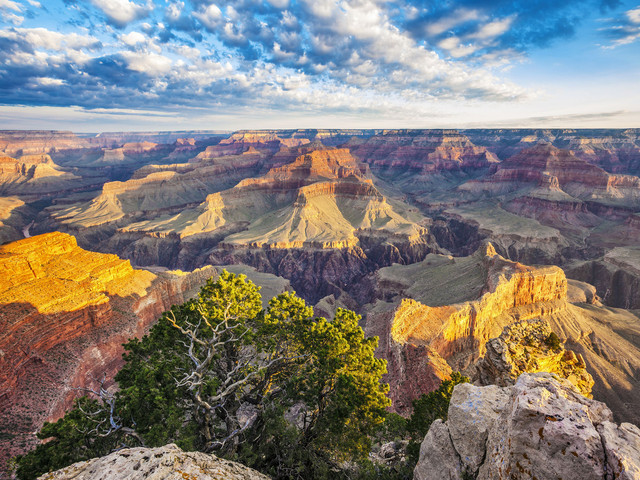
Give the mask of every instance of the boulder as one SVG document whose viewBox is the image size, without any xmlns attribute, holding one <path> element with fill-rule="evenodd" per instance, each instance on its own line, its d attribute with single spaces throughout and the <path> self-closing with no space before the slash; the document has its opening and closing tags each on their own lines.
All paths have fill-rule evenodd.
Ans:
<svg viewBox="0 0 640 480">
<path fill-rule="evenodd" d="M 460 459 L 452 443 L 447 426 L 439 419 L 434 421 L 425 439 L 421 445 L 419 459 L 414 471 L 414 480 L 426 480 L 438 478 L 440 480 L 455 480 L 462 479 L 462 469 Z"/>
<path fill-rule="evenodd" d="M 238 463 L 221 459 L 215 456 L 199 452 L 184 452 L 174 444 L 170 444 L 163 447 L 155 448 L 139 448 L 123 449 L 103 457 L 77 463 L 54 472 L 41 476 L 38 480 L 119 480 L 134 479 L 161 480 L 181 480 L 186 479 L 211 480 L 215 479 L 236 480 L 268 480 L 269 477 Z"/>
<path fill-rule="evenodd" d="M 619 426 L 612 422 L 613 415 L 606 405 L 581 395 L 572 383 L 549 373 L 521 374 L 514 386 L 503 387 L 462 384 L 455 387 L 446 423 L 434 422 L 421 446 L 420 458 L 414 472 L 414 480 L 464 479 L 470 476 L 479 480 L 560 479 L 640 479 L 640 430 L 635 425 L 624 423 Z"/>
</svg>

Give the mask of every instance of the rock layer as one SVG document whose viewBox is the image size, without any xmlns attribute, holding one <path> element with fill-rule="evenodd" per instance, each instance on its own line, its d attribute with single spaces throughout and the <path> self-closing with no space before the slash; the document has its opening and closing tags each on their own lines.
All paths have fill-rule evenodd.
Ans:
<svg viewBox="0 0 640 480">
<path fill-rule="evenodd" d="M 375 276 L 383 297 L 387 291 L 398 297 L 388 299 L 390 303 L 380 301 L 367 311 L 367 334 L 380 336 L 379 354 L 389 362 L 387 379 L 391 384 L 391 395 L 396 411 L 405 412 L 410 408 L 411 400 L 437 387 L 442 379 L 447 378 L 452 370 L 463 370 L 484 354 L 486 342 L 499 334 L 504 326 L 520 319 L 533 318 L 562 307 L 567 289 L 567 282 L 562 270 L 556 267 L 529 267 L 501 258 L 489 244 L 470 257 L 460 258 L 432 255 L 419 264 L 382 269 Z"/>
<path fill-rule="evenodd" d="M 181 272 L 156 274 L 146 271 L 134 270 L 128 262 L 111 255 L 88 252 L 79 248 L 73 237 L 60 233 L 49 233 L 0 246 L 0 424 L 4 433 L 1 439 L 3 456 L 19 453 L 35 441 L 34 434 L 44 421 L 57 418 L 69 407 L 76 392 L 72 388 L 88 386 L 104 375 L 111 377 L 122 364 L 122 344 L 130 338 L 143 335 L 161 313 L 175 303 L 182 303 L 199 288 L 216 270 L 206 269 L 187 274 Z"/>
</svg>

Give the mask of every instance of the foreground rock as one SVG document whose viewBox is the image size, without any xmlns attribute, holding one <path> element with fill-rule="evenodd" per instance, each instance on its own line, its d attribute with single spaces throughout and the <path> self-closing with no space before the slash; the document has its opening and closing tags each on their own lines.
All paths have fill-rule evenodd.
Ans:
<svg viewBox="0 0 640 480">
<path fill-rule="evenodd" d="M 114 480 L 135 479 L 162 480 L 181 480 L 185 479 L 210 480 L 216 479 L 235 480 L 268 480 L 268 477 L 254 470 L 235 462 L 220 459 L 215 456 L 197 452 L 184 452 L 174 444 L 170 444 L 163 447 L 155 448 L 140 448 L 124 449 L 107 456 L 77 463 L 52 473 L 46 474 L 38 478 L 42 480 Z"/>
<path fill-rule="evenodd" d="M 615 425 L 611 412 L 606 405 L 580 395 L 569 382 L 556 380 L 550 373 L 522 374 L 514 386 L 501 388 L 496 386 L 478 387 L 466 383 L 456 386 L 450 404 L 447 422 L 435 421 L 421 446 L 420 457 L 414 473 L 414 480 L 478 478 L 478 480 L 517 479 L 623 479 L 638 479 L 640 474 L 640 429 L 631 424 Z"/>
</svg>

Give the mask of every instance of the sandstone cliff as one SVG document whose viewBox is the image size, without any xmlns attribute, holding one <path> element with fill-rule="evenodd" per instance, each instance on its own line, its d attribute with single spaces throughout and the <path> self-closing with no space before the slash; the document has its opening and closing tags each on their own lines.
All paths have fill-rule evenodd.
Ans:
<svg viewBox="0 0 640 480">
<path fill-rule="evenodd" d="M 430 255 L 422 262 L 412 265 L 383 268 L 376 273 L 375 282 L 378 286 L 380 300 L 367 310 L 367 334 L 380 336 L 379 354 L 389 361 L 387 381 L 392 385 L 390 395 L 397 411 L 407 412 L 411 405 L 411 400 L 437 387 L 442 379 L 447 378 L 452 370 L 463 370 L 484 355 L 486 341 L 499 335 L 503 327 L 516 321 L 540 316 L 563 308 L 567 290 L 567 282 L 562 270 L 556 267 L 530 267 L 509 261 L 498 255 L 490 244 L 472 256 L 460 258 Z"/>
<path fill-rule="evenodd" d="M 199 452 L 184 452 L 174 444 L 170 444 L 163 447 L 155 448 L 132 448 L 120 450 L 104 457 L 77 463 L 57 471 L 40 476 L 40 480 L 92 480 L 97 479 L 106 480 L 137 479 L 162 480 L 183 480 L 187 479 L 210 480 L 218 479 L 233 480 L 268 480 L 269 477 L 238 463 L 218 458 L 216 456 Z"/>
<path fill-rule="evenodd" d="M 122 363 L 122 344 L 130 337 L 142 335 L 163 311 L 193 295 L 209 276 L 216 274 L 214 269 L 204 269 L 189 274 L 165 272 L 156 274 L 146 271 L 134 270 L 128 262 L 111 255 L 88 252 L 79 248 L 73 237 L 60 233 L 50 233 L 0 246 L 0 424 L 3 434 L 1 438 L 3 457 L 21 452 L 35 442 L 34 434 L 44 421 L 58 418 L 70 405 L 76 393 L 72 388 L 86 386 L 104 374 L 113 375 Z"/>
<path fill-rule="evenodd" d="M 640 322 L 632 312 L 604 307 L 599 303 L 591 286 L 574 281 L 567 282 L 563 272 L 557 267 L 529 267 L 503 259 L 488 247 L 469 257 L 451 257 L 431 254 L 421 263 L 383 268 L 368 278 L 363 287 L 372 291 L 374 300 L 364 307 L 367 334 L 380 336 L 378 355 L 388 360 L 388 375 L 386 379 L 391 385 L 390 395 L 398 412 L 408 412 L 413 399 L 436 388 L 454 370 L 462 370 L 471 376 L 475 370 L 471 365 L 482 356 L 491 355 L 491 339 L 499 336 L 506 326 L 529 319 L 542 319 L 548 322 L 551 330 L 577 355 L 567 354 L 567 363 L 559 365 L 568 376 L 572 375 L 568 365 L 576 365 L 577 383 L 591 384 L 580 369 L 581 357 L 594 382 L 592 391 L 594 398 L 608 403 L 618 420 L 640 422 L 640 383 L 636 375 L 640 365 Z M 543 367 L 534 361 L 528 362 L 525 355 L 520 369 Z M 555 354 L 548 352 L 551 361 Z"/>
<path fill-rule="evenodd" d="M 414 480 L 475 478 L 479 480 L 511 480 L 536 478 L 540 480 L 561 479 L 605 480 L 638 478 L 640 474 L 640 428 L 628 423 L 614 424 L 611 412 L 606 405 L 580 395 L 569 382 L 558 380 L 548 373 L 522 374 L 514 386 L 501 388 L 496 386 L 477 387 L 470 384 L 460 384 L 455 387 L 449 408 L 447 423 L 435 420 L 421 446 L 419 461 L 414 472 Z"/>
</svg>

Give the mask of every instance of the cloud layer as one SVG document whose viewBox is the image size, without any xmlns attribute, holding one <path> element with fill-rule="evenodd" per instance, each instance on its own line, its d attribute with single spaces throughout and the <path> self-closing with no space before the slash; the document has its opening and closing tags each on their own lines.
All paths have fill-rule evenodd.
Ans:
<svg viewBox="0 0 640 480">
<path fill-rule="evenodd" d="M 541 48 L 573 35 L 587 8 L 603 13 L 620 7 L 615 0 L 567 1 L 545 0 L 459 0 L 454 3 L 418 0 L 232 0 L 216 2 L 209 0 L 50 0 L 45 7 L 37 0 L 0 0 L 2 23 L 0 30 L 0 103 L 5 105 L 78 106 L 83 108 L 170 109 L 261 111 L 356 112 L 426 112 L 433 102 L 455 100 L 465 101 L 516 102 L 534 93 L 504 78 L 503 68 L 524 58 L 531 49 Z M 604 31 L 616 45 L 633 42 L 640 36 L 640 8 L 626 10 L 621 20 Z"/>
</svg>

